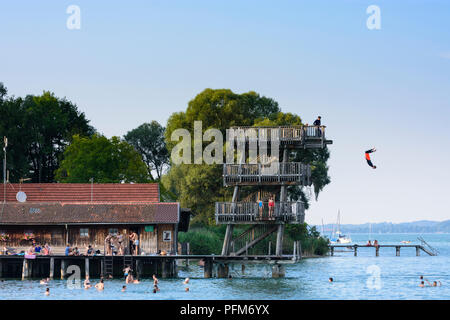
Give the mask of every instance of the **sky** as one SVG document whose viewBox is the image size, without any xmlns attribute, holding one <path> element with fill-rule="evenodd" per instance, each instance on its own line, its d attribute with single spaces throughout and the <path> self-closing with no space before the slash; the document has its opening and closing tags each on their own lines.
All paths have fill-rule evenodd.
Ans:
<svg viewBox="0 0 450 320">
<path fill-rule="evenodd" d="M 122 136 L 144 122 L 155 120 L 165 125 L 171 113 L 185 110 L 189 101 L 206 88 L 228 88 L 237 93 L 253 91 L 276 100 L 283 111 L 299 114 L 305 123 L 312 123 L 319 114 L 327 128 L 327 138 L 332 139 L 329 175 L 332 181 L 312 204 L 306 215 L 306 223 L 334 223 L 340 209 L 341 223 L 396 222 L 450 219 L 450 170 L 448 166 L 450 151 L 450 1 L 438 0 L 406 1 L 357 0 L 275 1 L 254 0 L 156 1 L 0 1 L 0 81 L 4 83 L 10 95 L 23 96 L 48 90 L 75 103 L 98 131 L 108 136 Z M 375 4 L 380 10 L 380 29 L 369 29 L 366 23 L 373 13 L 365 10 Z M 69 29 L 66 21 L 72 22 L 73 12 L 66 9 L 75 4 L 80 10 L 80 29 Z M 364 161 L 364 151 L 374 146 L 378 150 L 372 157 L 377 169 L 373 171 Z"/>
</svg>

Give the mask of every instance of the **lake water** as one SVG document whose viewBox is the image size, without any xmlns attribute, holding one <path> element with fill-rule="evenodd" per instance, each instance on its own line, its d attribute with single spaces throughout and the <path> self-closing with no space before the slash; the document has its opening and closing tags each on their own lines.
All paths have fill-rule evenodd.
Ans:
<svg viewBox="0 0 450 320">
<path fill-rule="evenodd" d="M 160 279 L 160 292 L 152 294 L 153 282 L 146 278 L 139 284 L 128 284 L 126 292 L 122 293 L 121 288 L 125 283 L 121 280 L 110 280 L 105 282 L 105 291 L 99 292 L 93 288 L 88 290 L 67 288 L 67 281 L 55 280 L 49 284 L 51 295 L 47 297 L 43 294 L 46 286 L 40 285 L 38 280 L 21 281 L 17 280 L 6 280 L 0 283 L 0 299 L 90 299 L 131 299 L 135 300 L 180 299 L 235 299 L 244 300 L 261 299 L 265 300 L 280 299 L 331 299 L 335 300 L 348 299 L 450 299 L 450 234 L 422 234 L 423 238 L 441 253 L 437 256 L 429 256 L 422 251 L 420 257 L 415 257 L 415 248 L 402 248 L 400 257 L 395 257 L 395 248 L 380 248 L 380 257 L 375 257 L 375 248 L 358 248 L 358 257 L 354 257 L 352 252 L 336 252 L 335 256 L 302 260 L 298 263 L 286 266 L 286 278 L 272 279 L 270 269 L 261 265 L 247 266 L 244 276 L 241 272 L 241 266 L 237 265 L 231 268 L 232 279 L 203 279 L 203 268 L 193 264 L 188 267 L 180 267 L 178 279 Z M 376 234 L 371 237 L 378 240 L 380 244 L 399 244 L 403 240 L 410 240 L 414 244 L 418 243 L 417 234 Z M 418 288 L 420 274 L 430 281 L 441 281 L 442 286 Z M 368 238 L 368 234 L 352 234 L 353 243 L 364 244 Z M 190 277 L 189 292 L 185 292 L 182 282 L 185 277 Z M 332 283 L 327 282 L 330 276 L 336 280 Z"/>
</svg>

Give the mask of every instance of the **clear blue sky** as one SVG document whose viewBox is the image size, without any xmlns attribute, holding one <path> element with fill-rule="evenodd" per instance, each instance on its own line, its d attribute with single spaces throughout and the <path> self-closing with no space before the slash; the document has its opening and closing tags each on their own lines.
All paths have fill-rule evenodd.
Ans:
<svg viewBox="0 0 450 320">
<path fill-rule="evenodd" d="M 229 88 L 238 93 L 253 90 L 278 101 L 283 111 L 297 113 L 309 124 L 320 114 L 334 143 L 331 147 L 330 172 L 332 182 L 312 205 L 306 219 L 308 223 L 334 222 L 340 208 L 342 223 L 355 223 L 389 221 L 396 222 L 424 219 L 437 220 L 450 219 L 450 124 L 450 1 L 425 0 L 419 1 L 342 0 L 318 1 L 104 1 L 2 1 L 0 5 L 0 78 L 12 95 L 40 94 L 45 89 L 76 103 L 98 130 L 108 136 L 122 135 L 144 122 L 156 120 L 164 125 L 171 113 L 185 110 L 188 101 L 205 88 Z M 67 7 L 73 4 L 81 8 L 81 30 L 66 29 Z M 381 10 L 381 30 L 368 30 L 366 7 L 377 4 Z M 363 152 L 374 146 L 379 150 L 373 157 L 377 170 L 370 169 L 365 162 Z"/>
</svg>

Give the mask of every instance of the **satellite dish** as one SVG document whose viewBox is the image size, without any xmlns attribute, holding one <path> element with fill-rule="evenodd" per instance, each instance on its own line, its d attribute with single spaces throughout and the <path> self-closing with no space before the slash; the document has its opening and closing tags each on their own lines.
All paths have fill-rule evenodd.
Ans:
<svg viewBox="0 0 450 320">
<path fill-rule="evenodd" d="M 16 197 L 17 201 L 22 203 L 26 202 L 27 196 L 25 192 L 21 191 L 19 191 L 16 195 Z"/>
</svg>

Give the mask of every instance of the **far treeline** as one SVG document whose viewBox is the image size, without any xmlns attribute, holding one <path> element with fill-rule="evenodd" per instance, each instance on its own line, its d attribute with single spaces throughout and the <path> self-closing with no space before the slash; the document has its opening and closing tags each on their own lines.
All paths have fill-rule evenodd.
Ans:
<svg viewBox="0 0 450 320">
<path fill-rule="evenodd" d="M 7 158 L 8 178 L 10 183 L 16 183 L 23 179 L 28 182 L 41 183 L 89 183 L 92 178 L 95 183 L 137 183 L 160 182 L 162 201 L 179 201 L 182 207 L 192 208 L 193 216 L 191 221 L 192 231 L 180 235 L 180 239 L 196 238 L 200 245 L 203 240 L 217 241 L 222 239 L 222 229 L 214 225 L 214 201 L 231 201 L 232 189 L 223 187 L 221 165 L 194 164 L 171 164 L 170 154 L 177 142 L 170 140 L 172 132 L 179 128 L 188 129 L 193 139 L 193 121 L 202 121 L 203 132 L 210 128 L 219 129 L 225 135 L 225 130 L 231 126 L 286 125 L 302 125 L 302 120 L 298 115 L 282 112 L 277 102 L 252 91 L 238 95 L 227 89 L 205 89 L 189 102 L 185 111 L 172 114 L 165 127 L 154 121 L 147 122 L 119 137 L 107 138 L 90 125 L 84 113 L 79 111 L 75 104 L 48 91 L 36 96 L 17 97 L 8 95 L 7 89 L 0 81 L 0 137 L 8 136 Z M 327 164 L 329 153 L 328 148 L 316 150 L 301 150 L 290 154 L 291 160 L 311 163 L 314 192 L 316 199 L 323 188 L 330 183 Z M 318 240 L 305 250 L 319 254 L 326 252 L 326 242 L 318 236 L 314 228 L 308 228 L 304 226 L 290 226 L 287 239 L 299 237 Z M 308 209 L 310 194 L 300 186 L 288 187 L 289 200 L 302 200 Z M 1 160 L 4 155 L 1 147 L 0 152 Z"/>
</svg>

